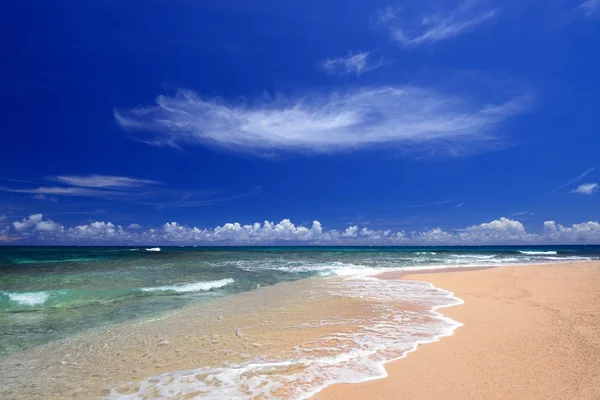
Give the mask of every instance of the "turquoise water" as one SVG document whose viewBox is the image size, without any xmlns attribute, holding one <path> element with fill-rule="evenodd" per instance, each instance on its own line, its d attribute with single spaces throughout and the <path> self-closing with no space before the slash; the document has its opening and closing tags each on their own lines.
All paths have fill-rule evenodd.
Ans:
<svg viewBox="0 0 600 400">
<path fill-rule="evenodd" d="M 14 353 L 96 327 L 142 318 L 151 318 L 187 305 L 283 282 L 314 276 L 369 274 L 394 269 L 439 268 L 486 265 L 495 266 L 506 264 L 594 259 L 600 258 L 600 246 L 567 246 L 543 247 L 442 247 L 438 248 L 346 247 L 259 247 L 189 248 L 167 247 L 155 252 L 139 247 L 0 247 L 0 356 Z"/>
</svg>

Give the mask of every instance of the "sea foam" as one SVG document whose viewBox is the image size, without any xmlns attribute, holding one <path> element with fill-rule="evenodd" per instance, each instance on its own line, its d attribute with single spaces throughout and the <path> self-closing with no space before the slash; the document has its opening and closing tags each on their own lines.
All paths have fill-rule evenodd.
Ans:
<svg viewBox="0 0 600 400">
<path fill-rule="evenodd" d="M 181 293 L 201 291 L 209 291 L 209 290 L 223 287 L 232 283 L 234 283 L 234 280 L 230 278 L 223 279 L 214 281 L 205 281 L 186 283 L 182 283 L 168 286 L 148 287 L 140 288 L 140 290 L 146 292 L 165 291 L 169 291 Z"/>
<path fill-rule="evenodd" d="M 519 251 L 519 253 L 527 255 L 556 255 L 559 253 L 556 251 Z"/>
<path fill-rule="evenodd" d="M 356 383 L 388 376 L 383 364 L 402 358 L 422 344 L 437 341 L 441 337 L 450 335 L 462 324 L 438 313 L 436 309 L 463 303 L 454 294 L 425 282 L 411 281 L 385 280 L 369 277 L 372 272 L 370 268 L 352 266 L 345 270 L 336 265 L 341 276 L 327 278 L 326 292 L 330 295 L 362 299 L 369 312 L 359 320 L 336 321 L 320 321 L 326 324 L 330 322 L 353 327 L 324 335 L 276 355 L 265 354 L 243 363 L 233 363 L 214 368 L 203 367 L 195 369 L 170 372 L 148 378 L 133 385 L 113 388 L 109 397 L 115 399 L 143 399 L 149 394 L 163 398 L 182 398 L 188 396 L 207 399 L 240 398 L 276 399 L 281 398 L 307 399 L 331 384 L 340 383 Z M 124 391 L 133 387 L 137 388 L 134 393 Z M 356 275 L 349 273 L 354 268 Z"/>
<path fill-rule="evenodd" d="M 50 297 L 50 293 L 43 291 L 38 292 L 26 292 L 22 293 L 14 292 L 1 292 L 9 298 L 9 300 L 23 306 L 34 306 L 44 304 Z"/>
</svg>

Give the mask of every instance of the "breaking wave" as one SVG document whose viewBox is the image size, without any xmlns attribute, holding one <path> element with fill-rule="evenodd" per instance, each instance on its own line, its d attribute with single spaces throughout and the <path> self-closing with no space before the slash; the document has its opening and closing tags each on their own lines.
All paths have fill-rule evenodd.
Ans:
<svg viewBox="0 0 600 400">
<path fill-rule="evenodd" d="M 519 253 L 526 255 L 556 255 L 559 253 L 556 251 L 519 251 Z"/>
<path fill-rule="evenodd" d="M 182 283 L 173 285 L 153 287 L 146 287 L 139 289 L 144 292 L 168 291 L 172 292 L 183 293 L 201 291 L 208 291 L 212 289 L 220 288 L 230 284 L 234 283 L 234 280 L 230 278 L 213 281 L 193 282 L 189 283 Z"/>
</svg>

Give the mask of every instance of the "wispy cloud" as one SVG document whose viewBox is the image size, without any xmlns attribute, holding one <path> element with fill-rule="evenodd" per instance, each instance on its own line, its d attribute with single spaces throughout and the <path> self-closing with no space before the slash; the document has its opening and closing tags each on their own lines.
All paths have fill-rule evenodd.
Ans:
<svg viewBox="0 0 600 400">
<path fill-rule="evenodd" d="M 455 202 L 457 200 L 448 199 L 440 201 L 432 202 L 406 206 L 409 208 L 418 208 L 435 206 L 439 205 L 443 205 Z M 462 203 L 458 203 L 461 205 L 462 207 Z"/>
<path fill-rule="evenodd" d="M 187 190 L 159 187 L 160 182 L 151 180 L 117 176 L 95 175 L 64 175 L 48 177 L 47 180 L 61 182 L 64 186 L 36 186 L 40 183 L 33 181 L 17 181 L 30 184 L 17 187 L 6 187 L 0 186 L 0 191 L 15 193 L 27 194 L 38 200 L 46 200 L 57 201 L 56 196 L 65 196 L 123 201 L 131 201 L 141 205 L 151 206 L 159 209 L 206 206 L 230 201 L 259 194 L 261 187 L 255 187 L 249 191 L 236 194 L 227 194 L 215 189 L 201 190 Z M 32 187 L 32 183 L 37 185 Z"/>
<path fill-rule="evenodd" d="M 574 193 L 590 195 L 597 191 L 599 187 L 600 186 L 596 183 L 585 183 L 587 184 L 582 184 L 580 185 L 576 188 L 571 191 Z"/>
<path fill-rule="evenodd" d="M 511 216 L 515 217 L 520 216 L 533 216 L 534 214 L 533 212 L 527 211 L 522 211 L 518 212 L 515 212 L 511 213 Z"/>
<path fill-rule="evenodd" d="M 323 70 L 331 74 L 338 75 L 345 75 L 354 74 L 359 77 L 363 72 L 368 72 L 379 68 L 384 60 L 380 59 L 376 61 L 371 60 L 370 52 L 363 52 L 354 54 L 350 53 L 347 57 L 338 57 L 340 58 L 327 59 L 320 64 Z"/>
<path fill-rule="evenodd" d="M 286 98 L 280 96 L 259 101 L 234 104 L 217 99 L 205 99 L 188 90 L 179 91 L 175 96 L 158 96 L 156 105 L 115 112 L 115 117 L 122 127 L 151 135 L 151 141 L 165 145 L 176 143 L 197 143 L 219 147 L 234 151 L 248 152 L 265 156 L 277 151 L 324 153 L 353 150 L 369 147 L 395 145 L 410 149 L 426 143 L 428 151 L 435 151 L 435 144 L 439 145 L 438 151 L 447 152 L 451 142 L 455 153 L 462 143 L 465 152 L 474 147 L 494 142 L 494 129 L 509 118 L 524 111 L 529 105 L 529 98 L 525 96 L 511 99 L 499 104 L 472 103 L 468 99 L 411 86 L 369 88 L 326 94 L 310 93 L 302 97 Z"/>
<path fill-rule="evenodd" d="M 37 193 L 39 194 L 35 194 L 31 197 L 37 200 L 48 201 L 55 202 L 59 201 L 57 200 L 59 199 L 53 196 L 49 196 L 44 194 L 41 194 Z"/>
<path fill-rule="evenodd" d="M 421 1 L 410 6 L 399 8 L 388 7 L 379 11 L 377 15 L 376 24 L 387 28 L 392 39 L 407 47 L 411 47 L 433 43 L 456 37 L 492 19 L 498 13 L 497 9 L 486 7 L 486 2 L 478 2 L 471 0 L 466 0 L 458 4 L 453 3 L 454 8 L 446 9 L 423 10 Z"/>
<path fill-rule="evenodd" d="M 157 181 L 118 176 L 98 175 L 72 175 L 66 176 L 65 175 L 52 177 L 49 179 L 68 185 L 80 187 L 103 188 L 134 188 L 151 185 L 160 184 Z"/>
<path fill-rule="evenodd" d="M 598 166 L 594 166 L 594 167 L 584 171 L 572 179 L 567 182 L 556 187 L 549 192 L 553 192 L 561 189 L 571 185 L 577 182 L 582 180 L 584 178 L 589 174 L 598 168 Z"/>
<path fill-rule="evenodd" d="M 212 189 L 200 191 L 185 191 L 169 190 L 169 193 L 176 197 L 174 200 L 172 196 L 168 198 L 164 196 L 160 199 L 144 201 L 140 203 L 153 206 L 158 209 L 173 208 L 191 208 L 196 207 L 209 206 L 221 203 L 237 200 L 243 198 L 255 196 L 261 193 L 262 188 L 258 186 L 248 191 L 237 194 L 228 194 L 224 193 L 219 190 Z"/>
<path fill-rule="evenodd" d="M 592 16 L 599 13 L 600 9 L 600 0 L 587 0 L 580 3 L 579 8 L 583 11 L 586 16 Z"/>
<path fill-rule="evenodd" d="M 38 195 L 72 196 L 87 197 L 103 197 L 112 192 L 76 187 L 69 187 L 47 186 L 42 186 L 35 188 L 18 188 L 0 187 L 0 191 L 3 191 L 17 193 L 24 193 Z"/>
<path fill-rule="evenodd" d="M 66 196 L 87 197 L 110 198 L 137 197 L 140 195 L 139 189 L 146 186 L 159 184 L 159 182 L 150 180 L 139 179 L 128 177 L 100 175 L 64 175 L 48 177 L 46 180 L 60 183 L 64 186 L 46 186 L 42 184 L 38 187 L 0 187 L 0 191 L 19 193 L 33 194 L 33 197 L 39 200 L 55 200 L 54 196 Z M 34 184 L 37 183 L 33 181 L 17 180 L 12 180 L 16 182 Z"/>
</svg>

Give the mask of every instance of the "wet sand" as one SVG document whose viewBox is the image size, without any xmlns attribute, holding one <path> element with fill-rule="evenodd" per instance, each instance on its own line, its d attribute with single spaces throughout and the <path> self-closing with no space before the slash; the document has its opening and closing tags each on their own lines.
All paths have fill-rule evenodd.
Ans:
<svg viewBox="0 0 600 400">
<path fill-rule="evenodd" d="M 422 300 L 437 295 L 440 301 L 452 301 L 447 294 L 421 282 L 369 280 L 350 281 L 338 278 L 315 278 L 282 283 L 192 306 L 159 318 L 109 326 L 0 359 L 0 399 L 92 399 L 133 395 L 137 398 L 166 398 L 191 399 L 208 393 L 214 398 L 239 398 L 261 390 L 263 384 L 273 398 L 293 398 L 314 390 L 340 374 L 348 376 L 348 370 L 342 361 L 328 362 L 358 350 L 355 339 L 369 340 L 378 325 L 382 330 L 380 339 L 389 342 L 395 339 L 395 350 L 390 350 L 390 357 L 412 350 L 415 341 L 431 339 L 430 329 L 446 331 L 450 323 L 441 320 Z M 320 366 L 298 362 L 276 367 L 268 366 L 243 373 L 240 393 L 210 378 L 219 374 L 225 366 L 238 365 L 236 372 L 246 368 L 247 363 L 259 363 L 263 360 L 314 360 L 325 357 L 326 362 Z M 399 302 L 397 292 L 411 289 L 414 297 Z M 260 379 L 260 386 L 252 389 L 244 383 L 254 385 Z M 362 366 L 362 375 L 369 374 L 367 366 Z M 377 365 L 377 374 L 385 372 Z M 226 369 L 230 377 L 233 370 Z M 376 284 L 376 291 L 369 289 Z"/>
<path fill-rule="evenodd" d="M 443 338 L 439 342 L 423 345 L 404 359 L 386 364 L 388 378 L 357 384 L 339 384 L 328 387 L 314 398 L 321 400 L 349 399 L 600 399 L 600 262 L 507 267 L 482 270 L 468 270 L 404 275 L 404 279 L 428 281 L 441 288 L 455 292 L 465 303 L 457 306 L 440 310 L 443 314 L 464 324 L 452 336 Z"/>
</svg>

